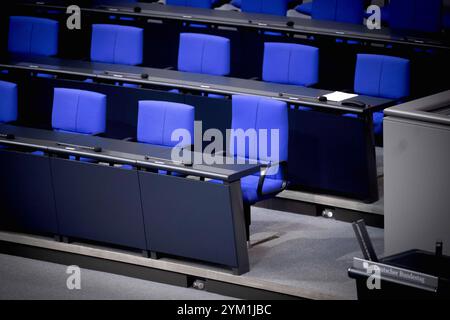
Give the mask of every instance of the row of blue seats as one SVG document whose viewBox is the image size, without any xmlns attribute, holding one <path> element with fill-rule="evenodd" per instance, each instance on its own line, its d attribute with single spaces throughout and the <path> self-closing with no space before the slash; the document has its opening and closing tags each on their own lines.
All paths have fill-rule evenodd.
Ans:
<svg viewBox="0 0 450 320">
<path fill-rule="evenodd" d="M 381 16 L 382 20 L 388 23 L 391 28 L 429 32 L 439 32 L 442 28 L 446 29 L 450 27 L 450 12 L 443 9 L 443 4 L 442 0 L 391 0 L 389 4 L 382 7 Z M 368 1 L 364 0 L 313 0 L 310 2 L 305 2 L 295 7 L 295 10 L 301 13 L 312 17 L 313 19 L 334 21 L 358 24 L 362 24 L 366 15 L 365 9 Z M 231 4 L 239 8 L 244 12 L 249 12 L 278 15 L 283 16 L 287 13 L 290 0 L 232 0 Z M 166 0 L 166 4 L 206 8 L 212 8 L 217 1 L 213 0 Z"/>
<path fill-rule="evenodd" d="M 232 103 L 232 129 L 254 129 L 279 130 L 279 138 L 278 155 L 273 155 L 270 143 L 266 155 L 255 155 L 250 152 L 251 148 L 237 148 L 237 143 L 231 144 L 235 147 L 229 150 L 229 156 L 238 158 L 257 160 L 269 166 L 272 159 L 277 159 L 277 164 L 263 174 L 260 173 L 245 177 L 241 181 L 243 200 L 248 209 L 250 205 L 267 198 L 280 191 L 285 185 L 285 179 L 278 163 L 286 163 L 288 159 L 288 120 L 286 103 L 267 98 L 252 96 L 233 96 Z M 194 107 L 185 104 L 160 101 L 139 101 L 137 129 L 137 142 L 172 147 L 177 144 L 182 147 L 192 145 L 194 130 Z M 64 88 L 54 88 L 52 119 L 52 128 L 56 131 L 74 134 L 97 135 L 104 133 L 106 128 L 106 112 L 107 98 L 104 94 L 83 90 Z M 0 81 L 0 94 L 3 98 L 0 102 L 0 122 L 8 122 L 15 121 L 17 116 L 17 85 L 9 82 Z M 178 129 L 186 129 L 192 137 L 189 141 L 172 141 L 172 133 Z M 34 155 L 44 155 L 39 150 Z M 90 159 L 79 159 L 84 162 Z M 220 181 L 211 181 L 216 184 Z"/>
<path fill-rule="evenodd" d="M 435 33 L 441 31 L 441 29 L 450 29 L 450 11 L 444 7 L 442 0 L 392 0 L 388 3 L 381 7 L 381 17 L 382 21 L 388 24 L 392 29 L 409 30 Z M 296 7 L 296 11 L 309 16 L 314 19 L 323 20 L 330 20 L 349 23 L 360 24 L 363 22 L 364 18 L 368 16 L 365 12 L 365 0 L 313 0 L 310 2 L 306 2 Z"/>
<path fill-rule="evenodd" d="M 304 86 L 313 86 L 319 82 L 319 49 L 311 46 L 289 43 L 265 42 L 262 72 L 262 81 Z M 406 98 L 409 94 L 410 72 L 410 65 L 408 60 L 402 58 L 380 55 L 358 54 L 357 59 L 354 86 L 354 93 L 399 100 Z M 178 57 L 178 70 L 182 71 L 223 76 L 230 75 L 230 40 L 226 38 L 212 35 L 188 33 L 181 33 Z M 92 33 L 91 50 L 91 60 L 99 62 L 133 65 L 141 64 L 143 57 L 143 29 L 135 27 L 105 24 L 94 24 Z M 9 46 L 9 52 L 53 55 L 57 53 L 58 26 L 56 21 L 41 18 L 14 16 L 10 19 Z M 375 119 L 377 129 L 380 125 L 380 114 Z"/>
</svg>

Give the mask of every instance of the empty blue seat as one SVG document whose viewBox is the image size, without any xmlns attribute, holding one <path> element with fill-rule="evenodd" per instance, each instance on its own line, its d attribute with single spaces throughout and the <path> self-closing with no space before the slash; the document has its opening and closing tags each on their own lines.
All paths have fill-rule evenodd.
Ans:
<svg viewBox="0 0 450 320">
<path fill-rule="evenodd" d="M 10 18 L 8 44 L 8 51 L 13 53 L 41 55 L 46 56 L 52 56 L 58 54 L 58 22 L 50 19 L 22 16 L 11 16 Z"/>
<path fill-rule="evenodd" d="M 91 54 L 91 61 L 117 64 L 134 65 L 142 64 L 143 60 L 143 29 L 135 27 L 106 24 L 94 24 L 92 27 Z"/>
<path fill-rule="evenodd" d="M 393 29 L 410 30 L 426 32 L 438 32 L 441 30 L 442 10 L 442 0 L 391 0 L 389 6 L 389 26 Z"/>
<path fill-rule="evenodd" d="M 365 0 L 313 0 L 311 10 L 311 15 L 313 19 L 322 20 L 328 20 L 347 23 L 362 24 L 363 22 L 365 11 L 364 4 Z"/>
<path fill-rule="evenodd" d="M 180 40 L 178 58 L 178 70 L 182 71 L 207 74 L 224 76 L 230 74 L 230 40 L 226 38 L 212 35 L 189 33 L 180 33 Z"/>
<path fill-rule="evenodd" d="M 139 101 L 138 121 L 137 132 L 137 140 L 138 142 L 171 147 L 181 143 L 179 146 L 183 147 L 188 146 L 193 144 L 194 130 L 194 107 L 184 104 L 161 101 Z M 172 133 L 178 129 L 183 129 L 188 131 L 190 135 L 190 141 L 172 141 Z"/>
<path fill-rule="evenodd" d="M 287 12 L 288 8 L 288 4 L 289 0 L 241 0 L 241 6 L 242 12 L 248 12 L 266 14 L 270 14 L 274 15 L 285 16 Z"/>
<path fill-rule="evenodd" d="M 307 86 L 313 85 L 318 82 L 319 72 L 319 49 L 315 47 L 297 44 L 287 43 L 270 43 L 265 43 L 262 80 L 269 82 Z"/>
<path fill-rule="evenodd" d="M 16 121 L 18 116 L 17 105 L 17 85 L 14 83 L 4 81 L 0 81 L 0 123 L 4 123 Z"/>
<path fill-rule="evenodd" d="M 356 66 L 354 88 L 355 93 L 366 95 L 381 97 L 398 100 L 407 97 L 409 94 L 410 72 L 410 64 L 409 60 L 402 58 L 390 56 L 369 54 L 358 54 Z"/>
<path fill-rule="evenodd" d="M 213 4 L 217 1 L 215 0 L 166 0 L 166 4 L 168 5 L 183 6 L 191 7 L 204 8 L 212 8 Z"/>
<path fill-rule="evenodd" d="M 369 54 L 358 54 L 357 59 L 354 83 L 354 92 L 358 94 L 380 97 L 399 100 L 409 96 L 410 84 L 410 61 L 403 58 L 389 56 Z M 383 112 L 374 112 L 374 122 L 375 134 L 380 134 L 382 131 Z"/>
<path fill-rule="evenodd" d="M 106 128 L 106 95 L 94 92 L 82 90 L 65 88 L 54 88 L 54 95 L 52 117 L 52 126 L 54 130 L 64 132 L 92 135 L 104 133 Z"/>
<path fill-rule="evenodd" d="M 250 159 L 255 160 L 267 165 L 265 173 L 260 173 L 242 178 L 241 184 L 247 227 L 247 238 L 249 238 L 250 212 L 250 206 L 255 203 L 273 197 L 287 186 L 285 178 L 288 155 L 288 112 L 287 103 L 264 97 L 235 95 L 232 99 L 232 129 L 237 130 L 241 129 L 245 131 L 255 129 L 257 133 L 261 130 L 267 130 L 268 141 L 258 140 L 256 148 L 250 144 L 251 142 L 247 139 L 243 141 L 238 140 L 237 135 L 231 137 L 230 149 L 228 155 L 240 159 Z M 271 141 L 271 130 L 278 130 L 278 142 Z M 273 150 L 271 146 L 277 146 Z M 267 144 L 265 149 L 263 144 Z M 219 181 L 213 181 L 215 184 Z"/>
</svg>

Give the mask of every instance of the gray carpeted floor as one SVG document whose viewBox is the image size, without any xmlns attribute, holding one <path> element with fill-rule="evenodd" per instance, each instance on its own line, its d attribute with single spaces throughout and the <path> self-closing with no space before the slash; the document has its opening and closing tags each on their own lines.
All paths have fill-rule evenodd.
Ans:
<svg viewBox="0 0 450 320">
<path fill-rule="evenodd" d="M 362 256 L 353 232 L 351 224 L 323 218 L 299 215 L 252 207 L 252 218 L 251 235 L 256 238 L 269 234 L 277 234 L 278 238 L 259 244 L 249 249 L 250 263 L 250 272 L 241 276 L 246 279 L 257 279 L 273 282 L 274 285 L 284 285 L 296 289 L 307 290 L 315 295 L 338 299 L 356 299 L 355 281 L 348 278 L 347 271 L 354 256 Z M 5 299 L 221 299 L 225 297 L 206 292 L 166 285 L 90 270 L 82 270 L 82 290 L 68 290 L 66 286 L 66 266 L 4 255 L 0 255 L 0 298 Z M 383 248 L 383 229 L 368 228 L 377 253 L 381 256 Z M 175 259 L 170 259 L 176 262 L 186 264 L 193 264 L 209 270 L 212 266 Z"/>
<path fill-rule="evenodd" d="M 351 224 L 323 218 L 299 215 L 259 208 L 252 208 L 252 219 L 251 234 L 266 232 L 275 232 L 279 234 L 279 238 L 257 245 L 250 249 L 251 270 L 245 277 L 266 279 L 281 284 L 304 288 L 322 294 L 330 295 L 340 299 L 356 299 L 356 290 L 354 280 L 348 279 L 347 270 L 351 265 L 353 256 L 363 257 L 355 238 Z M 384 244 L 383 240 L 384 234 L 382 229 L 367 227 L 378 256 L 382 256 Z"/>
<path fill-rule="evenodd" d="M 66 283 L 68 276 L 66 272 L 67 266 L 19 257 L 0 254 L 0 299 L 109 299 L 126 299 L 151 300 L 155 299 L 172 300 L 202 300 L 231 299 L 227 297 L 189 288 L 184 288 L 147 281 L 101 272 L 84 269 L 81 270 L 81 290 L 68 290 Z"/>
</svg>

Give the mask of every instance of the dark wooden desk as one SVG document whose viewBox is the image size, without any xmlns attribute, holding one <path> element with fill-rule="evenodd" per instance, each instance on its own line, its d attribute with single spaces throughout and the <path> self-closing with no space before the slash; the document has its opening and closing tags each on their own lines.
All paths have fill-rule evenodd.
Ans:
<svg viewBox="0 0 450 320">
<path fill-rule="evenodd" d="M 259 171 L 259 164 L 234 164 L 212 165 L 194 164 L 190 166 L 174 163 L 170 159 L 171 148 L 142 144 L 91 136 L 71 134 L 0 124 L 0 181 L 1 225 L 8 228 L 102 242 L 149 251 L 154 258 L 159 254 L 166 254 L 209 262 L 230 267 L 238 274 L 246 273 L 249 268 L 240 178 Z M 200 177 L 222 180 L 224 184 L 217 184 L 198 179 Z M 168 174 L 159 174 L 160 169 L 190 176 L 175 176 Z M 92 147 L 102 148 L 94 151 Z"/>
</svg>

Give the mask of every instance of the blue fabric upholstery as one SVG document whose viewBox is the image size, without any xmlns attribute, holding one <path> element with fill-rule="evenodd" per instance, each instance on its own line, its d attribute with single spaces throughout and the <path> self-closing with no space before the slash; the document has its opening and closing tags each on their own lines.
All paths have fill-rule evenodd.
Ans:
<svg viewBox="0 0 450 320">
<path fill-rule="evenodd" d="M 58 22 L 50 19 L 32 17 L 22 16 L 10 16 L 8 46 L 8 51 L 13 53 L 26 54 L 31 54 L 47 56 L 52 56 L 58 54 Z"/>
<path fill-rule="evenodd" d="M 135 27 L 106 24 L 94 24 L 92 32 L 91 49 L 91 60 L 94 61 L 107 63 L 133 65 L 138 65 L 143 63 L 143 29 Z"/>
<path fill-rule="evenodd" d="M 305 86 L 309 86 L 317 83 L 319 75 L 319 49 L 314 47 L 304 45 L 287 43 L 265 43 L 262 80 L 272 82 Z"/>
<path fill-rule="evenodd" d="M 238 8 L 240 8 L 242 7 L 242 0 L 233 0 L 229 3 Z"/>
<path fill-rule="evenodd" d="M 250 12 L 266 14 L 270 14 L 282 16 L 286 15 L 288 8 L 288 4 L 289 0 L 241 0 L 241 8 L 243 12 Z"/>
<path fill-rule="evenodd" d="M 347 23 L 362 24 L 363 22 L 365 10 L 364 5 L 364 0 L 313 0 L 312 4 L 312 8 L 311 15 L 313 19 L 322 20 L 328 20 Z"/>
<path fill-rule="evenodd" d="M 59 131 L 93 135 L 105 132 L 106 122 L 106 96 L 102 94 L 94 92 L 75 89 L 61 88 L 54 88 L 54 94 L 52 120 L 52 128 Z"/>
<path fill-rule="evenodd" d="M 401 58 L 389 56 L 368 54 L 358 54 L 356 66 L 354 86 L 354 92 L 360 94 L 395 99 L 400 99 L 409 96 L 410 72 L 410 64 L 409 60 Z"/>
<path fill-rule="evenodd" d="M 194 107 L 184 104 L 161 101 L 139 101 L 138 123 L 137 130 L 137 141 L 140 142 L 164 146 L 172 147 L 178 144 L 180 141 L 172 141 L 172 134 L 175 129 L 184 129 L 189 131 L 190 135 L 190 141 L 182 141 L 181 146 L 187 146 L 193 144 L 194 130 Z"/>
<path fill-rule="evenodd" d="M 441 28 L 442 0 L 391 0 L 389 6 L 389 24 L 390 28 L 397 29 L 412 30 L 426 32 L 439 32 Z"/>
<path fill-rule="evenodd" d="M 204 8 L 211 8 L 215 1 L 216 0 L 166 0 L 166 4 L 168 5 L 183 6 L 193 7 Z"/>
<path fill-rule="evenodd" d="M 14 83 L 4 81 L 0 81 L 0 123 L 12 122 L 17 120 L 18 113 L 17 108 L 17 85 Z"/>
<path fill-rule="evenodd" d="M 237 158 L 253 159 L 266 163 L 273 161 L 287 161 L 288 157 L 288 109 L 286 103 L 263 97 L 234 95 L 232 103 L 232 129 L 236 130 L 241 129 L 245 131 L 249 129 L 256 129 L 254 130 L 266 129 L 268 138 L 267 147 L 267 152 L 260 151 L 261 141 L 258 141 L 257 152 L 257 156 L 250 151 L 251 147 L 247 140 L 245 148 L 238 148 L 236 139 L 230 146 L 229 154 Z M 251 204 L 261 200 L 257 194 L 257 190 L 259 178 L 259 172 L 258 174 L 246 177 L 241 180 L 241 186 L 244 202 Z M 275 192 L 281 189 L 283 180 L 281 172 L 272 172 L 266 176 L 263 188 L 263 192 Z M 279 139 L 278 154 L 271 154 L 277 151 L 271 149 L 270 129 L 279 129 Z"/>
<path fill-rule="evenodd" d="M 179 52 L 178 57 L 178 70 L 182 71 L 224 76 L 230 74 L 230 40 L 226 38 L 217 36 L 191 33 L 181 33 L 180 36 Z"/>
<path fill-rule="evenodd" d="M 300 13 L 311 16 L 312 14 L 312 2 L 305 2 L 307 3 L 303 3 L 295 7 L 295 10 L 299 12 Z"/>
<path fill-rule="evenodd" d="M 409 96 L 410 78 L 410 65 L 409 60 L 401 58 L 388 56 L 367 54 L 358 54 L 355 75 L 354 92 L 360 94 L 388 98 L 398 100 Z M 382 125 L 384 116 L 383 112 L 375 112 L 373 115 L 374 130 L 375 134 L 382 134 Z"/>
</svg>

